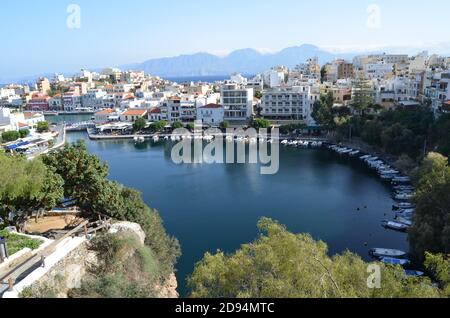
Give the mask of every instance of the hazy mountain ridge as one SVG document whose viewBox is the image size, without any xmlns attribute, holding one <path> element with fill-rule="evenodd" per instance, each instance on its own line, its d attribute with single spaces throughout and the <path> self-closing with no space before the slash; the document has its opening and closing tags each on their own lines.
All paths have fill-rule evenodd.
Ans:
<svg viewBox="0 0 450 318">
<path fill-rule="evenodd" d="M 210 76 L 230 74 L 236 72 L 247 74 L 255 74 L 260 73 L 277 65 L 282 65 L 291 68 L 300 63 L 305 62 L 308 58 L 317 57 L 320 63 L 328 62 L 336 58 L 345 58 L 349 59 L 353 58 L 356 54 L 349 53 L 341 54 L 330 53 L 315 46 L 306 44 L 299 46 L 284 49 L 276 53 L 269 54 L 260 52 L 254 49 L 243 49 L 232 52 L 226 56 L 222 57 L 207 53 L 199 53 L 168 58 L 152 59 L 139 64 L 123 65 L 121 69 L 136 69 L 143 70 L 147 73 L 163 77 L 192 76 Z"/>
</svg>

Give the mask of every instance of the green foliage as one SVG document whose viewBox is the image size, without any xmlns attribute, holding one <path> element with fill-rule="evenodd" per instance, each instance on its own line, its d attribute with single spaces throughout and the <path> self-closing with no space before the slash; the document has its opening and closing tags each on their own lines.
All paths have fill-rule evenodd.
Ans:
<svg viewBox="0 0 450 318">
<path fill-rule="evenodd" d="M 314 103 L 312 116 L 318 125 L 325 127 L 329 129 L 334 129 L 334 117 L 332 109 L 333 105 L 333 96 L 331 92 L 329 94 L 321 96 L 319 100 Z"/>
<path fill-rule="evenodd" d="M 271 127 L 271 123 L 267 120 L 262 118 L 255 118 L 257 119 L 253 119 L 250 125 L 253 128 L 257 130 L 262 129 L 266 129 L 270 127 Z"/>
<path fill-rule="evenodd" d="M 35 239 L 31 239 L 31 238 L 14 233 L 11 233 L 4 230 L 0 231 L 0 237 L 2 237 L 6 239 L 7 249 L 8 255 L 10 256 L 20 251 L 25 248 L 29 248 L 32 250 L 38 249 L 39 247 L 42 243 L 42 241 Z"/>
<path fill-rule="evenodd" d="M 53 209 L 63 196 L 63 182 L 62 178 L 55 174 L 53 169 L 49 169 L 38 159 L 29 161 L 22 157 L 16 157 L 8 156 L 0 153 L 0 215 L 5 221 L 10 212 L 14 212 L 15 216 L 12 224 L 17 225 L 21 227 L 29 216 L 35 211 L 42 209 Z"/>
<path fill-rule="evenodd" d="M 433 138 L 438 146 L 438 151 L 444 155 L 449 156 L 450 154 L 450 114 L 445 114 L 440 116 L 433 128 L 432 135 L 433 133 Z"/>
<path fill-rule="evenodd" d="M 370 86 L 368 82 L 362 79 L 357 79 L 354 85 L 353 91 L 354 91 L 352 102 L 352 107 L 359 112 L 364 115 L 364 112 L 369 108 L 373 106 L 375 102 L 374 99 L 374 91 Z"/>
<path fill-rule="evenodd" d="M 450 168 L 448 162 L 448 158 L 436 153 L 430 153 L 424 160 L 421 166 L 414 174 L 416 188 L 416 192 L 414 200 L 417 206 L 413 224 L 408 236 L 411 247 L 411 251 L 417 260 L 424 260 L 425 252 L 450 254 Z"/>
<path fill-rule="evenodd" d="M 154 287 L 161 281 L 157 260 L 154 257 L 152 252 L 148 247 L 142 246 L 134 239 L 129 237 L 109 234 L 105 234 L 100 236 L 95 237 L 91 243 L 90 249 L 95 252 L 98 258 L 98 264 L 89 269 L 89 274 L 88 278 L 82 281 L 82 285 L 80 289 L 75 289 L 70 292 L 69 296 L 76 298 L 144 298 L 157 297 L 157 292 Z"/>
<path fill-rule="evenodd" d="M 220 122 L 220 127 L 223 131 L 224 130 L 228 129 L 230 125 L 229 126 L 229 122 L 225 121 L 221 123 Z"/>
<path fill-rule="evenodd" d="M 398 159 L 394 164 L 395 167 L 401 171 L 405 173 L 410 174 L 413 169 L 417 167 L 416 162 L 407 155 L 401 155 Z"/>
<path fill-rule="evenodd" d="M 425 265 L 427 269 L 431 272 L 435 280 L 439 283 L 440 287 L 443 291 L 444 297 L 450 297 L 450 255 L 444 256 L 443 254 L 435 255 L 427 252 L 426 255 Z"/>
<path fill-rule="evenodd" d="M 45 121 L 44 121 L 37 123 L 37 128 L 36 128 L 39 133 L 48 132 L 49 130 L 49 123 Z"/>
<path fill-rule="evenodd" d="M 207 253 L 202 261 L 197 264 L 192 275 L 188 280 L 188 284 L 192 290 L 191 297 L 236 298 L 260 298 L 275 297 L 298 298 L 375 297 L 440 297 L 439 290 L 432 285 L 428 278 L 407 278 L 400 267 L 385 266 L 379 262 L 382 278 L 380 289 L 371 289 L 367 287 L 368 275 L 368 264 L 355 255 L 349 252 L 331 257 L 327 255 L 328 250 L 326 243 L 314 241 L 309 235 L 303 234 L 296 235 L 288 232 L 283 226 L 269 219 L 262 219 L 258 225 L 260 232 L 259 238 L 252 243 L 244 245 L 232 255 L 226 255 L 219 251 L 215 256 Z"/>
<path fill-rule="evenodd" d="M 286 125 L 280 126 L 280 133 L 284 135 L 286 135 L 292 133 L 297 130 L 302 130 L 306 128 L 306 125 L 304 124 L 288 124 L 290 125 Z"/>
<path fill-rule="evenodd" d="M 135 122 L 133 124 L 133 131 L 138 132 L 142 131 L 146 126 L 147 124 L 146 120 L 143 118 L 137 118 Z"/>
<path fill-rule="evenodd" d="M 165 127 L 168 123 L 165 121 L 158 121 L 160 122 L 152 123 L 150 126 L 150 131 L 152 131 L 154 133 L 163 131 Z"/>
<path fill-rule="evenodd" d="M 142 199 L 141 194 L 136 190 L 124 187 L 117 183 L 107 180 L 108 168 L 106 164 L 101 163 L 97 157 L 89 154 L 84 143 L 80 141 L 50 154 L 44 157 L 44 162 L 55 170 L 64 180 L 65 197 L 72 198 L 86 215 L 93 216 L 100 214 L 120 220 L 134 222 L 140 224 L 146 234 L 146 244 L 151 248 L 160 264 L 161 272 L 167 275 L 173 271 L 173 267 L 180 253 L 179 245 L 177 240 L 167 235 L 158 212 L 148 207 Z"/>
<path fill-rule="evenodd" d="M 172 128 L 175 129 L 180 129 L 184 127 L 182 123 L 177 121 L 178 122 L 174 122 L 172 125 Z"/>
<path fill-rule="evenodd" d="M 31 132 L 27 129 L 24 129 L 19 131 L 20 138 L 24 138 L 28 136 L 30 133 Z"/>
<path fill-rule="evenodd" d="M 195 124 L 193 123 L 188 123 L 186 127 L 188 130 L 193 131 L 194 131 L 195 127 Z"/>
<path fill-rule="evenodd" d="M 71 145 L 68 145 L 64 148 L 49 154 L 43 157 L 43 162 L 61 176 L 64 181 L 64 196 L 75 200 L 77 205 L 82 211 L 88 215 L 92 215 L 97 212 L 93 209 L 93 203 L 96 199 L 105 189 L 104 185 L 106 177 L 108 173 L 108 167 L 105 163 L 101 163 L 97 157 L 89 153 L 83 141 L 79 141 Z"/>
<path fill-rule="evenodd" d="M 361 135 L 362 139 L 370 145 L 375 146 L 381 146 L 382 144 L 381 139 L 381 135 L 383 130 L 383 126 L 381 122 L 377 120 L 370 120 L 365 123 L 363 131 Z"/>
<path fill-rule="evenodd" d="M 263 95 L 261 91 L 256 90 L 254 93 L 254 97 L 260 99 L 264 96 Z"/>
<path fill-rule="evenodd" d="M 20 135 L 19 132 L 15 131 L 10 131 L 6 132 L 3 132 L 1 136 L 3 142 L 11 142 L 16 140 L 19 139 Z"/>
</svg>

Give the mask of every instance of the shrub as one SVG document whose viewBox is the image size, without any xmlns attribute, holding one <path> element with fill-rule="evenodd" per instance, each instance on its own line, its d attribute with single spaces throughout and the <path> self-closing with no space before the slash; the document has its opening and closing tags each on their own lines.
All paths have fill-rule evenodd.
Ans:
<svg viewBox="0 0 450 318">
<path fill-rule="evenodd" d="M 15 131 L 9 131 L 7 132 L 3 132 L 2 135 L 2 141 L 5 142 L 11 142 L 16 140 L 19 139 L 20 135 L 19 132 Z"/>
</svg>

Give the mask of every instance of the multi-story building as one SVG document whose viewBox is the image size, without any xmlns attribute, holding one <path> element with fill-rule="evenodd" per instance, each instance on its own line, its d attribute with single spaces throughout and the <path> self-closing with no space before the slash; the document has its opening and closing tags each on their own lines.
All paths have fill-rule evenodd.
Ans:
<svg viewBox="0 0 450 318">
<path fill-rule="evenodd" d="M 204 106 L 197 108 L 197 120 L 201 121 L 204 125 L 205 124 L 218 127 L 224 120 L 224 109 L 222 105 L 216 104 L 209 104 Z"/>
<path fill-rule="evenodd" d="M 62 99 L 62 107 L 64 111 L 73 112 L 82 107 L 82 103 L 80 94 L 78 92 L 74 91 L 70 91 L 63 94 Z"/>
<path fill-rule="evenodd" d="M 50 98 L 49 99 L 49 110 L 52 111 L 63 111 L 63 105 L 62 96 L 59 94 L 58 94 Z"/>
<path fill-rule="evenodd" d="M 253 102 L 254 92 L 252 88 L 246 88 L 245 86 L 232 83 L 228 83 L 221 86 L 221 103 L 224 108 L 224 119 L 227 121 L 248 121 L 252 117 L 253 113 Z"/>
<path fill-rule="evenodd" d="M 124 122 L 133 122 L 137 120 L 139 118 L 147 118 L 147 116 L 148 110 L 144 109 L 131 109 L 124 111 L 120 116 L 120 120 Z"/>
<path fill-rule="evenodd" d="M 261 103 L 262 110 L 261 115 L 265 118 L 273 120 L 304 121 L 310 123 L 311 111 L 311 101 L 310 94 L 311 86 L 295 86 L 293 87 L 277 88 L 264 92 Z"/>
<path fill-rule="evenodd" d="M 49 80 L 46 78 L 42 77 L 38 79 L 36 83 L 36 87 L 39 93 L 40 93 L 43 95 L 47 95 L 47 93 L 50 89 L 51 88 Z"/>
<path fill-rule="evenodd" d="M 104 107 L 103 102 L 107 94 L 104 90 L 100 89 L 89 89 L 86 94 L 82 95 L 82 103 L 83 107 L 92 108 L 92 109 L 96 110 L 100 109 Z"/>
<path fill-rule="evenodd" d="M 42 94 L 34 94 L 30 100 L 28 102 L 26 108 L 31 111 L 48 111 L 49 109 L 49 97 Z"/>
</svg>

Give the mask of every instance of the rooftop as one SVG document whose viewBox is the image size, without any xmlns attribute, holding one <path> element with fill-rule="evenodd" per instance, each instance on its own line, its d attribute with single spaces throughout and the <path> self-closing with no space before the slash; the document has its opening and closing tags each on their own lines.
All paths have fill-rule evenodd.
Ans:
<svg viewBox="0 0 450 318">
<path fill-rule="evenodd" d="M 147 110 L 143 109 L 130 109 L 126 111 L 121 115 L 126 116 L 144 116 L 147 112 Z"/>
</svg>

